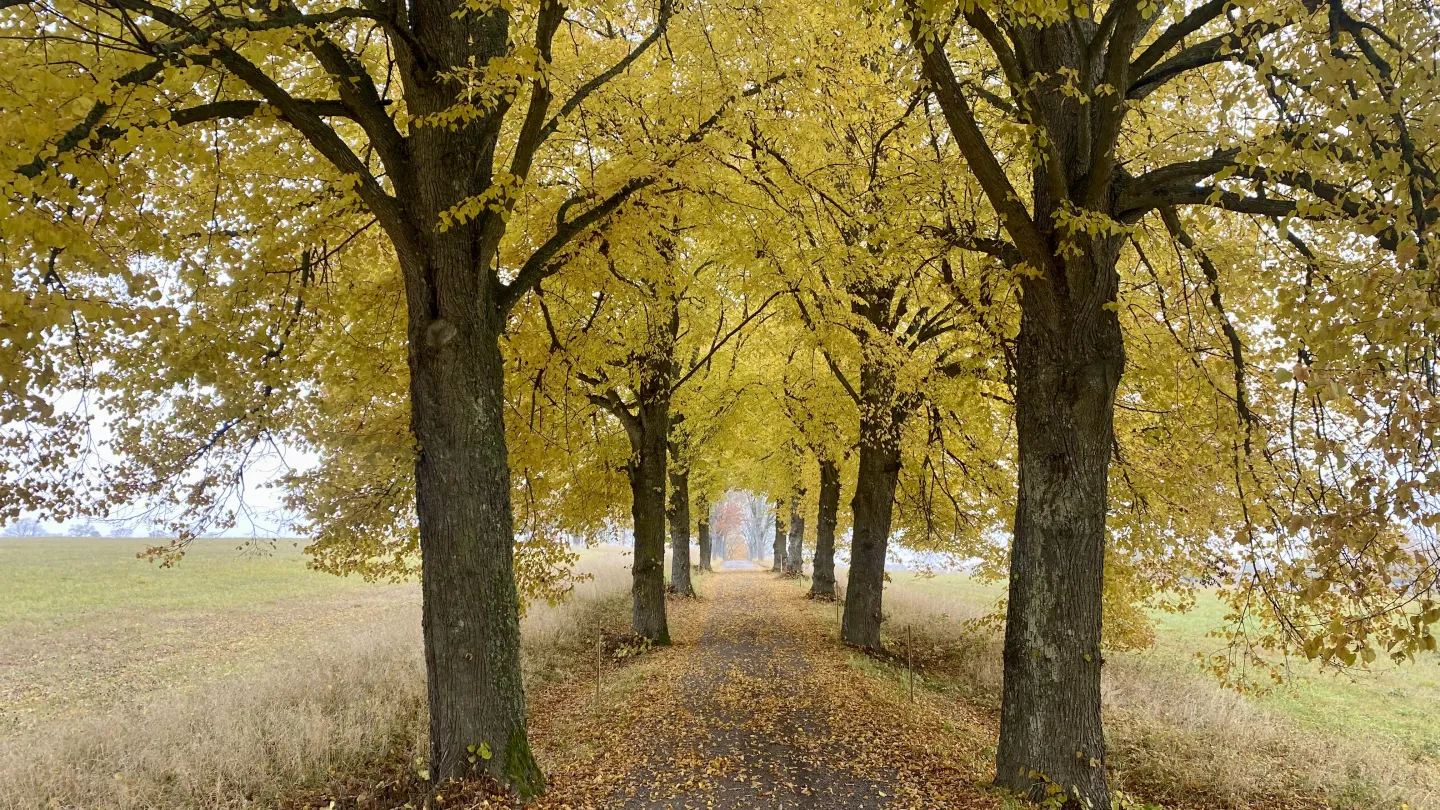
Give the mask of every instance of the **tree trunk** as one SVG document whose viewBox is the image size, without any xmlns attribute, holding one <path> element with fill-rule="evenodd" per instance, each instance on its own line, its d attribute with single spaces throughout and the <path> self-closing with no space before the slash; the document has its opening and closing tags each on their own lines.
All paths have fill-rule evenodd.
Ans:
<svg viewBox="0 0 1440 810">
<path fill-rule="evenodd" d="M 635 546 L 632 570 L 632 632 L 663 646 L 670 643 L 666 618 L 664 572 L 667 445 L 669 414 L 668 394 L 652 393 L 649 397 L 642 393 L 639 409 L 639 447 L 632 446 L 633 458 L 628 470 L 632 494 L 632 516 L 634 524 Z"/>
<path fill-rule="evenodd" d="M 527 796 L 540 792 L 545 786 L 526 739 L 526 708 L 519 658 L 518 598 L 513 572 L 513 527 L 510 480 L 503 422 L 504 372 L 498 341 L 499 323 L 471 300 L 442 299 L 439 313 L 411 298 L 410 315 L 411 426 L 419 448 L 415 469 L 416 503 L 422 560 L 423 636 L 427 669 L 431 771 L 433 780 L 465 776 L 475 770 L 488 771 Z M 431 278 L 448 272 L 474 274 L 473 265 L 459 263 L 430 269 Z M 470 763 L 468 747 L 484 744 L 493 755 Z M 415 260 L 429 265 L 433 257 Z"/>
<path fill-rule="evenodd" d="M 699 555 L 699 570 L 706 572 L 712 572 L 712 549 L 709 517 L 710 507 L 708 502 L 703 497 L 697 505 L 699 517 L 696 523 L 697 533 L 697 540 Z"/>
<path fill-rule="evenodd" d="M 1036 168 L 1032 182 L 1034 220 L 1049 245 L 1066 245 L 1039 274 L 1022 278 L 1021 321 L 1016 350 L 1016 416 L 1019 478 L 1012 549 L 1004 655 L 1004 679 L 996 780 L 999 785 L 1042 799 L 1048 783 L 1061 787 L 1074 807 L 1110 808 L 1101 709 L 1103 568 L 1106 533 L 1108 469 L 1114 442 L 1114 398 L 1125 364 L 1123 337 L 1114 307 L 1120 287 L 1117 266 L 1124 237 L 1059 231 L 1057 213 L 1070 203 L 1059 201 L 1043 167 Z M 1087 187 L 1094 147 L 1104 135 L 1094 128 L 1120 99 L 1087 105 L 1054 85 L 1039 90 L 1037 110 L 1045 122 L 1071 194 Z M 1054 75 L 1077 68 L 1083 76 L 1089 52 L 1081 34 L 1069 26 L 1026 28 L 1020 34 L 1039 57 L 1037 69 Z M 1114 184 L 1092 202 L 1103 212 L 1114 202 Z M 1119 31 L 1111 47 L 1130 47 Z"/>
<path fill-rule="evenodd" d="M 783 502 L 777 501 L 775 509 L 774 536 L 772 559 L 772 572 L 783 572 L 785 567 L 787 554 L 785 521 L 783 517 Z"/>
<path fill-rule="evenodd" d="M 803 544 L 805 520 L 800 508 L 803 493 L 797 493 L 790 503 L 790 514 L 788 544 L 786 558 L 785 571 L 786 575 L 800 576 L 803 568 Z"/>
<path fill-rule="evenodd" d="M 876 651 L 881 649 L 880 634 L 886 553 L 892 517 L 895 491 L 901 466 L 898 445 L 882 436 L 878 442 L 863 441 L 859 449 L 859 467 L 852 507 L 854 517 L 851 554 L 842 624 L 842 639 L 849 644 Z"/>
<path fill-rule="evenodd" d="M 1122 336 L 1115 314 L 1101 307 L 1114 300 L 1119 243 L 1097 240 L 1083 254 L 1067 261 L 1066 273 L 1073 278 L 1094 279 L 1100 295 L 1063 299 L 1061 287 L 1039 280 L 1025 283 L 1017 349 L 1016 416 L 1019 451 L 1019 486 L 1011 557 L 1000 743 L 997 755 L 997 783 L 1039 799 L 1046 789 L 1037 774 L 1099 807 L 1109 807 L 1104 765 L 1105 751 L 1100 709 L 1102 597 L 1108 470 L 1113 443 L 1113 401 L 1124 364 Z"/>
<path fill-rule="evenodd" d="M 672 468 L 669 474 L 671 490 L 669 511 L 668 515 L 671 539 L 671 591 L 684 596 L 695 596 L 691 580 L 690 528 L 689 481 L 688 470 Z"/>
<path fill-rule="evenodd" d="M 813 564 L 811 597 L 834 600 L 836 593 L 835 585 L 834 556 L 835 534 L 837 524 L 841 483 L 838 465 L 834 462 L 822 459 L 820 463 L 820 485 L 816 532 L 816 549 Z"/>
<path fill-rule="evenodd" d="M 416 503 L 422 571 L 422 625 L 427 671 L 431 779 L 437 781 L 485 771 L 527 796 L 541 792 L 545 784 L 527 743 L 526 708 L 520 664 L 519 603 L 513 568 L 514 538 L 510 475 L 503 417 L 505 371 L 498 339 L 504 330 L 493 260 L 504 224 L 486 216 L 441 233 L 436 227 L 442 211 L 491 186 L 493 132 L 482 125 L 451 131 L 436 127 L 418 127 L 407 141 L 408 167 L 393 178 L 405 208 L 384 218 L 405 282 L 411 425 L 418 449 L 415 470 Z M 427 7 L 422 21 L 432 42 L 465 46 L 473 53 L 503 53 L 506 48 L 506 19 L 499 14 L 459 24 Z M 458 99 L 458 90 L 438 83 L 406 90 L 407 107 L 416 116 L 451 108 Z M 490 752 L 471 761 L 472 747 Z M 446 52 L 459 59 L 461 49 Z"/>
</svg>

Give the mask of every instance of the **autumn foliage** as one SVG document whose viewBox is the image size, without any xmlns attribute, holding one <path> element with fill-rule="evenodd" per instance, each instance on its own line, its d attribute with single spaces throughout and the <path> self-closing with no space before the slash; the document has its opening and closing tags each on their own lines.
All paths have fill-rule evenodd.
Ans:
<svg viewBox="0 0 1440 810">
<path fill-rule="evenodd" d="M 734 559 L 758 519 L 725 493 L 743 490 L 795 505 L 802 546 L 847 561 L 843 639 L 879 652 L 886 559 L 896 547 L 950 558 L 1010 584 L 999 784 L 1028 795 L 1108 804 L 1099 692 L 1103 650 L 1147 645 L 1153 608 L 1184 609 L 1199 587 L 1218 587 L 1233 607 L 1229 651 L 1210 662 L 1220 678 L 1288 653 L 1347 668 L 1436 650 L 1438 334 L 1440 330 L 1440 17 L 1422 0 L 889 2 L 728 4 L 451 0 L 196 3 L 189 0 L 1 0 L 0 55 L 0 515 L 98 516 L 138 503 L 166 508 L 181 539 L 156 554 L 173 558 L 193 536 L 233 524 L 254 471 L 283 448 L 313 459 L 277 480 L 306 526 L 317 567 L 379 579 L 420 576 L 425 590 L 432 768 L 444 775 L 483 768 L 527 794 L 544 788 L 527 743 L 517 624 L 525 600 L 564 598 L 575 538 L 633 537 L 634 633 L 666 643 L 665 553 L 671 589 L 689 593 L 693 531 L 704 519 Z M 473 764 L 465 752 L 483 741 L 495 756 Z"/>
</svg>

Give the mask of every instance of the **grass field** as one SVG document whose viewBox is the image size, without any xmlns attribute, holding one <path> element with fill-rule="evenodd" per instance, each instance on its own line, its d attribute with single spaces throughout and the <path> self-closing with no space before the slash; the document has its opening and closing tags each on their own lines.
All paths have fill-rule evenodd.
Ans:
<svg viewBox="0 0 1440 810">
<path fill-rule="evenodd" d="M 136 556 L 153 541 L 129 539 L 26 538 L 0 540 L 0 669 L 0 730 L 32 724 L 50 716 L 144 698 L 156 690 L 182 688 L 263 665 L 306 640 L 400 615 L 414 616 L 418 599 L 414 586 L 377 586 L 312 571 L 294 542 L 241 546 L 237 540 L 199 540 L 176 566 L 166 569 Z"/>
<path fill-rule="evenodd" d="M 136 810 L 161 807 L 252 808 L 385 762 L 410 762 L 424 754 L 424 695 L 417 585 L 375 585 L 311 571 L 294 543 L 240 549 L 234 540 L 201 540 L 178 566 L 165 570 L 136 557 L 145 540 L 0 539 L 0 810 Z M 1239 696 L 1200 672 L 1194 654 L 1219 647 L 1207 634 L 1222 623 L 1224 609 L 1215 599 L 1203 599 L 1192 613 L 1162 616 L 1154 649 L 1107 657 L 1106 725 L 1118 781 L 1179 808 L 1315 808 L 1440 810 L 1440 660 L 1432 656 L 1408 666 L 1344 678 L 1295 662 L 1292 681 L 1264 696 Z M 965 633 L 964 621 L 991 611 L 1002 589 L 952 574 L 926 578 L 895 571 L 885 597 L 889 642 L 898 646 L 911 626 L 921 647 L 922 688 L 945 706 L 997 708 L 1001 672 L 998 639 Z M 627 556 L 615 549 L 584 552 L 579 569 L 595 575 L 563 606 L 533 605 L 522 624 L 526 681 L 540 686 L 591 660 L 596 628 L 626 624 Z M 888 665 L 853 655 L 855 666 L 893 678 Z"/>
<path fill-rule="evenodd" d="M 368 586 L 357 579 L 337 577 L 310 570 L 298 548 L 301 541 L 283 540 L 252 543 L 233 539 L 196 539 L 180 562 L 169 569 L 136 557 L 147 548 L 165 540 L 81 538 L 27 538 L 0 540 L 0 585 L 7 597 L 0 605 L 0 627 L 19 621 L 42 621 L 70 625 L 81 624 L 99 615 L 142 608 L 148 610 L 204 610 L 247 609 L 276 600 L 365 590 Z"/>
<path fill-rule="evenodd" d="M 1440 703 L 1440 656 L 1427 655 L 1412 663 L 1348 675 L 1325 672 L 1305 661 L 1290 661 L 1288 682 L 1263 694 L 1240 696 L 1202 671 L 1196 654 L 1219 652 L 1224 642 L 1208 635 L 1224 625 L 1225 606 L 1212 595 L 1202 594 L 1194 610 L 1181 614 L 1157 614 L 1156 644 L 1146 651 L 1107 654 L 1105 701 L 1111 750 L 1133 781 L 1165 788 L 1167 802 L 1200 807 L 1309 807 L 1301 799 L 1323 795 L 1326 806 L 1368 810 L 1381 807 L 1440 808 L 1440 723 L 1435 720 Z M 993 611 L 1004 587 L 953 574 L 925 577 L 893 571 L 885 596 L 888 634 L 899 644 L 910 624 L 933 652 L 933 685 L 997 707 L 1000 682 L 999 638 L 967 636 L 962 623 Z"/>
<path fill-rule="evenodd" d="M 1255 698 L 1259 703 L 1324 731 L 1350 736 L 1379 737 L 1402 745 L 1410 751 L 1440 759 L 1440 724 L 1437 720 L 1437 709 L 1440 705 L 1440 655 L 1429 654 L 1403 665 L 1378 664 L 1370 670 L 1344 674 L 1323 670 L 1301 659 L 1289 662 L 1290 681 Z M 1125 656 L 1160 673 L 1169 670 L 1198 673 L 1197 654 L 1219 652 L 1225 643 L 1209 634 L 1224 627 L 1225 605 L 1211 594 L 1201 594 L 1194 610 L 1179 614 L 1159 613 L 1155 648 Z M 978 613 L 992 609 L 1003 593 L 1002 585 L 978 583 L 960 574 L 943 574 L 929 578 L 894 572 L 891 579 L 901 580 L 896 588 L 962 602 Z"/>
<path fill-rule="evenodd" d="M 200 540 L 177 566 L 165 570 L 135 557 L 148 540 L 58 539 L 0 539 L 0 762 L 0 810 L 152 810 L 156 808 L 246 808 L 284 804 L 284 797 L 319 790 L 350 775 L 411 766 L 425 751 L 424 683 L 418 585 L 376 585 L 314 572 L 294 543 L 238 548 L 235 540 Z M 574 660 L 589 661 L 598 621 L 617 622 L 630 581 L 620 552 L 600 549 L 583 553 L 578 569 L 594 578 L 577 586 L 574 598 L 560 606 L 533 605 L 522 622 L 522 663 L 529 685 L 563 677 Z"/>
</svg>

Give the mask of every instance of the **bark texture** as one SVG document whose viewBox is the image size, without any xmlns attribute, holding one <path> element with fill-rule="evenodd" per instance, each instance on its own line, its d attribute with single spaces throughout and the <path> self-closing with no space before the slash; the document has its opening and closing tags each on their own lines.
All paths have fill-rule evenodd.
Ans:
<svg viewBox="0 0 1440 810">
<path fill-rule="evenodd" d="M 667 465 L 667 439 L 669 420 L 668 379 L 664 391 L 658 391 L 654 385 L 643 385 L 638 412 L 638 436 L 632 436 L 632 460 L 627 470 L 632 494 L 632 515 L 635 539 L 634 561 L 632 567 L 632 632 L 661 645 L 670 644 L 665 608 L 664 562 Z"/>
<path fill-rule="evenodd" d="M 422 558 L 423 633 L 427 671 L 431 776 L 438 781 L 485 769 L 526 796 L 543 791 L 544 783 L 527 741 L 525 700 L 519 660 L 518 598 L 513 573 L 513 527 L 508 460 L 503 421 L 504 369 L 498 341 L 504 325 L 498 277 L 490 271 L 504 224 L 487 217 L 441 233 L 435 226 L 442 212 L 491 185 L 495 131 L 479 125 L 453 131 L 436 127 L 416 128 L 407 140 L 404 166 L 395 165 L 394 181 L 401 211 L 378 203 L 374 206 L 395 248 L 406 286 L 412 430 L 419 448 L 415 469 L 417 514 Z M 499 14 L 477 17 L 464 24 L 452 19 L 447 3 L 421 0 L 412 5 L 414 30 L 444 63 L 462 64 L 474 54 L 501 54 L 507 49 L 508 16 Z M 408 64 L 406 102 L 417 117 L 452 108 L 459 92 L 452 82 L 433 80 Z M 467 749 L 485 744 L 494 753 L 471 764 Z"/>
<path fill-rule="evenodd" d="M 671 590 L 679 595 L 695 596 L 691 578 L 689 471 L 673 466 L 669 472 L 670 488 L 669 521 L 671 541 Z"/>
<path fill-rule="evenodd" d="M 1108 471 L 1114 439 L 1114 397 L 1126 362 L 1122 334 L 1113 306 L 1119 289 L 1117 266 L 1124 237 L 1059 231 L 1056 214 L 1068 203 L 1056 198 L 1061 191 L 1102 211 L 1111 211 L 1115 200 L 1113 139 L 1124 102 L 1112 94 L 1102 103 L 1085 105 L 1051 82 L 1037 91 L 1038 106 L 1061 163 L 1064 183 L 1059 188 L 1041 167 L 1033 180 L 1034 221 L 1053 252 L 1044 272 L 1023 279 L 1015 375 L 1019 474 L 1005 638 L 1001 730 L 997 756 L 997 783 L 1040 800 L 1047 791 L 1046 781 L 1063 788 L 1073 806 L 1109 808 L 1101 708 L 1101 638 Z M 1017 34 L 1040 60 L 1036 69 L 1052 76 L 1074 69 L 1098 82 L 1105 77 L 1104 56 L 1086 50 L 1083 27 L 1028 28 Z M 1124 68 L 1139 19 L 1134 13 L 1119 18 L 1110 47 L 1123 49 L 1122 71 L 1107 80 L 1124 87 Z"/>
<path fill-rule="evenodd" d="M 805 520 L 801 507 L 803 493 L 797 493 L 790 503 L 790 514 L 788 540 L 784 570 L 787 575 L 794 576 L 800 576 L 803 568 L 803 545 L 805 525 Z"/>
<path fill-rule="evenodd" d="M 842 621 L 842 638 L 845 642 L 870 650 L 882 649 L 880 634 L 885 560 L 892 517 L 895 491 L 901 466 L 898 447 L 886 443 L 879 446 L 861 446 L 855 497 L 851 500 L 854 517 L 850 566 L 847 579 L 845 604 Z"/>
<path fill-rule="evenodd" d="M 1000 745 L 997 756 L 997 782 L 1038 799 L 1045 792 L 1039 776 L 1074 790 L 1098 806 L 1109 806 L 1104 767 L 1105 749 L 1100 710 L 1102 596 L 1108 470 L 1113 442 L 1113 401 L 1124 360 L 1119 327 L 1113 313 L 1099 309 L 1107 286 L 1113 296 L 1118 245 L 1091 243 L 1082 255 L 1070 260 L 1070 273 L 1099 281 L 1101 296 L 1086 302 L 1046 284 L 1025 284 L 1016 368 L 1019 489 L 1011 556 Z"/>
<path fill-rule="evenodd" d="M 463 776 L 472 770 L 466 748 L 484 743 L 496 755 L 476 765 L 488 768 L 526 795 L 541 792 L 544 783 L 527 742 L 525 701 L 519 661 L 518 597 L 513 575 L 513 531 L 507 454 L 502 423 L 503 375 L 495 325 L 451 314 L 459 323 L 454 339 L 440 346 L 412 340 L 411 364 L 412 428 L 421 448 L 416 463 L 416 493 L 422 555 L 423 633 L 427 671 L 431 764 L 436 779 Z"/>
<path fill-rule="evenodd" d="M 833 599 L 836 594 L 836 583 L 834 565 L 835 535 L 837 524 L 841 483 L 838 465 L 834 462 L 822 459 L 820 463 L 820 484 L 816 531 L 816 549 L 814 558 L 810 594 L 813 598 Z"/>
<path fill-rule="evenodd" d="M 881 650 L 882 599 L 885 573 L 884 568 L 893 513 L 894 500 L 901 464 L 899 437 L 907 412 L 905 404 L 896 401 L 894 370 L 884 362 L 864 361 L 861 368 L 859 398 L 861 412 L 859 457 L 855 493 L 852 500 L 853 526 L 851 557 L 842 622 L 842 640 L 869 650 Z M 890 310 L 890 296 L 874 295 L 863 308 L 856 304 L 857 311 L 875 321 Z"/>
</svg>

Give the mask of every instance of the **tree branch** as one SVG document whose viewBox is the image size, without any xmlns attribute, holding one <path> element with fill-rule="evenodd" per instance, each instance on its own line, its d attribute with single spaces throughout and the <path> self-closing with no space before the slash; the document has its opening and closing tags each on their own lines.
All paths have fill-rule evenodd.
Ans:
<svg viewBox="0 0 1440 810">
<path fill-rule="evenodd" d="M 333 77 L 339 96 L 351 113 L 350 117 L 363 128 L 391 178 L 397 180 L 404 177 L 405 138 L 395 126 L 369 72 L 353 53 L 343 48 L 317 30 L 303 37 L 302 41 L 323 68 Z M 294 5 L 287 0 L 282 7 L 291 13 L 290 18 L 304 17 Z M 373 12 L 365 11 L 361 16 L 375 20 Z M 285 19 L 281 15 L 275 14 L 271 19 Z"/>
<path fill-rule="evenodd" d="M 558 0 L 544 0 L 539 13 L 536 28 L 536 44 L 542 65 L 532 83 L 531 95 L 525 119 L 516 140 L 511 160 L 510 175 L 522 179 L 528 175 L 536 151 L 544 139 L 544 119 L 553 98 L 548 77 L 545 73 L 552 61 L 553 38 L 564 18 L 566 7 Z"/>
<path fill-rule="evenodd" d="M 515 277 L 510 283 L 502 285 L 497 300 L 497 306 L 502 315 L 507 314 L 533 286 L 560 269 L 554 260 L 563 248 L 579 234 L 612 214 L 639 191 L 654 184 L 659 178 L 655 176 L 643 176 L 633 178 L 603 201 L 582 213 L 572 220 L 560 223 L 552 236 L 532 253 Z"/>
<path fill-rule="evenodd" d="M 1166 54 L 1183 42 L 1185 38 L 1198 31 L 1211 21 L 1223 15 L 1225 9 L 1234 0 L 1209 0 L 1163 31 L 1131 64 L 1130 71 L 1131 75 L 1143 75 L 1157 64 Z"/>
<path fill-rule="evenodd" d="M 607 218 L 640 191 L 660 181 L 663 174 L 657 173 L 633 177 L 603 201 L 569 221 L 557 220 L 557 231 L 530 256 L 512 281 L 501 286 L 496 305 L 502 315 L 507 314 L 533 286 L 560 269 L 556 259 L 561 250 L 573 239 L 587 229 Z M 693 145 L 701 142 L 712 128 L 719 122 L 730 105 L 740 98 L 754 96 L 783 79 L 785 74 L 780 74 L 730 97 L 706 120 L 681 143 L 685 145 Z M 670 169 L 679 162 L 684 153 L 677 153 L 661 164 L 661 168 Z M 562 206 L 562 212 L 572 204 L 567 200 Z"/>
<path fill-rule="evenodd" d="M 1119 139 L 1125 114 L 1130 73 L 1130 54 L 1141 20 L 1138 3 L 1112 0 L 1112 13 L 1116 5 L 1122 6 L 1115 19 L 1109 46 L 1103 82 L 1113 89 L 1106 99 L 1110 105 L 1094 112 L 1099 119 L 1095 126 L 1095 134 L 1089 156 L 1089 179 L 1083 203 L 1087 208 L 1095 209 L 1103 203 L 1109 192 L 1115 165 L 1115 148 Z M 1098 108 L 1103 102 L 1097 98 L 1094 103 Z"/>
<path fill-rule="evenodd" d="M 860 395 L 850 382 L 829 351 L 822 343 L 820 348 L 832 373 L 840 384 L 842 388 L 858 406 L 862 401 Z M 798 290 L 791 290 L 794 296 L 803 321 L 811 331 L 815 331 L 815 324 L 804 304 L 803 300 Z"/>
<path fill-rule="evenodd" d="M 933 36 L 922 33 L 918 17 L 912 24 L 911 39 L 922 55 L 923 70 L 934 92 L 962 154 L 1025 260 L 1037 269 L 1048 272 L 1053 262 L 1052 253 L 978 126 L 973 113 L 957 81 L 944 48 Z"/>
<path fill-rule="evenodd" d="M 673 12 L 673 0 L 660 0 L 654 27 L 649 35 L 634 47 L 629 53 L 610 68 L 585 83 L 563 104 L 561 108 L 545 125 L 539 132 L 536 145 L 542 144 L 555 132 L 566 117 L 577 109 L 591 94 L 622 73 L 642 55 L 647 51 L 664 35 Z"/>
<path fill-rule="evenodd" d="M 675 392 L 715 355 L 726 343 L 766 309 L 771 302 L 781 295 L 783 291 L 776 291 L 769 296 L 755 311 L 747 315 L 732 329 L 712 345 L 708 352 L 693 364 L 690 369 L 671 386 L 671 394 Z"/>
</svg>

